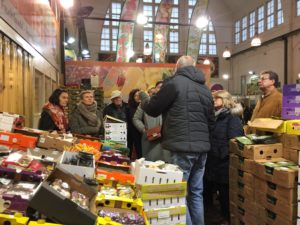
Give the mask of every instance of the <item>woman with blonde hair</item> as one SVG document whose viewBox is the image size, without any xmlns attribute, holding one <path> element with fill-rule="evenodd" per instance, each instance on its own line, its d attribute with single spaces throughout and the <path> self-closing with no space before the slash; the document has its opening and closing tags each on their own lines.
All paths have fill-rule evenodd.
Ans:
<svg viewBox="0 0 300 225">
<path fill-rule="evenodd" d="M 103 133 L 103 123 L 102 112 L 98 109 L 97 104 L 97 103 L 94 99 L 94 92 L 91 90 L 85 90 L 80 93 L 80 101 L 77 105 L 74 111 L 71 113 L 70 118 L 70 124 L 71 132 L 77 134 L 99 137 L 100 133 Z"/>
<path fill-rule="evenodd" d="M 242 122 L 240 118 L 243 112 L 243 107 L 239 104 L 235 103 L 230 93 L 224 90 L 220 90 L 213 93 L 214 104 L 216 120 L 215 127 L 211 135 L 211 150 L 208 154 L 206 165 L 206 170 L 205 177 L 206 181 L 204 187 L 206 193 L 213 189 L 218 190 L 221 207 L 222 220 L 220 224 L 229 224 L 229 154 L 229 143 L 230 139 L 243 135 L 243 127 Z"/>
</svg>

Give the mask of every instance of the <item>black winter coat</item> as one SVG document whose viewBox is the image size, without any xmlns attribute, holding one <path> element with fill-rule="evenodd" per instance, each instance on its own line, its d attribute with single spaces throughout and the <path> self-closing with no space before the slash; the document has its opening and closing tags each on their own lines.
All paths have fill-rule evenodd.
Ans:
<svg viewBox="0 0 300 225">
<path fill-rule="evenodd" d="M 211 151 L 208 154 L 208 159 L 207 157 L 205 176 L 208 180 L 213 181 L 219 183 L 228 183 L 229 179 L 229 143 L 230 139 L 240 136 L 244 135 L 242 122 L 238 115 L 233 115 L 231 110 L 227 109 L 219 114 L 216 118 L 216 122 L 215 127 L 212 133 Z"/>
<path fill-rule="evenodd" d="M 208 152 L 210 148 L 210 133 L 213 129 L 215 117 L 214 114 L 213 101 L 211 93 L 205 84 L 205 79 L 203 73 L 192 66 L 188 66 L 177 70 L 176 74 L 171 78 L 165 81 L 159 92 L 155 95 L 151 97 L 150 101 L 145 99 L 147 98 L 145 93 L 141 93 L 142 105 L 142 109 L 150 116 L 156 117 L 162 114 L 163 116 L 162 139 L 162 147 L 170 151 L 177 152 L 200 153 Z"/>
<path fill-rule="evenodd" d="M 127 122 L 128 108 L 128 104 L 124 102 L 123 103 L 121 107 L 117 107 L 112 103 L 110 104 L 105 107 L 103 112 L 103 116 L 104 118 L 107 114 L 108 115 L 123 121 L 126 122 Z"/>
</svg>

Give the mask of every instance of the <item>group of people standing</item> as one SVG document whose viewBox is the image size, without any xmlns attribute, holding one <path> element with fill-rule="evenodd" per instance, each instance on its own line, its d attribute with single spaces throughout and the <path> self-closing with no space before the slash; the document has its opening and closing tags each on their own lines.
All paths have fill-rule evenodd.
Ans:
<svg viewBox="0 0 300 225">
<path fill-rule="evenodd" d="M 136 88 L 130 92 L 128 103 L 124 102 L 120 91 L 113 91 L 111 97 L 111 104 L 106 107 L 102 113 L 98 108 L 91 91 L 85 91 L 80 94 L 80 101 L 75 110 L 68 119 L 63 109 L 68 103 L 68 93 L 61 89 L 56 89 L 49 98 L 49 102 L 44 105 L 40 121 L 39 128 L 46 130 L 57 130 L 63 132 L 69 131 L 81 134 L 96 136 L 103 132 L 103 116 L 108 115 L 127 122 L 128 130 L 128 145 L 131 149 L 136 148 L 137 158 L 144 157 L 149 160 L 165 160 L 177 165 L 183 170 L 184 178 L 188 184 L 187 207 L 187 225 L 204 225 L 203 191 L 205 191 L 205 202 L 211 202 L 212 190 L 218 191 L 223 219 L 219 224 L 229 224 L 229 142 L 231 138 L 244 135 L 244 131 L 241 116 L 243 112 L 242 106 L 234 101 L 232 96 L 227 91 L 221 90 L 212 93 L 205 84 L 205 75 L 196 68 L 194 59 L 189 56 L 183 56 L 177 61 L 175 75 L 164 81 L 159 81 L 154 88 L 149 89 L 148 94 Z M 255 109 L 251 120 L 260 117 L 280 116 L 280 94 L 277 90 L 278 80 L 277 74 L 271 71 L 266 71 L 261 74 L 258 84 L 263 93 Z M 161 139 L 150 141 L 147 137 L 147 132 L 150 128 L 161 126 Z M 205 184 L 202 183 L 205 176 Z"/>
</svg>

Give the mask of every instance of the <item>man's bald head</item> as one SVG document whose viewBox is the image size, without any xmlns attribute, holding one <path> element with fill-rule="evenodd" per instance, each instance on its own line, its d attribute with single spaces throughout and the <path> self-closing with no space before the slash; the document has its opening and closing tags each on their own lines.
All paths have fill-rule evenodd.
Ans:
<svg viewBox="0 0 300 225">
<path fill-rule="evenodd" d="M 187 55 L 188 56 L 181 56 L 178 60 L 176 66 L 176 70 L 184 67 L 191 66 L 195 66 L 196 64 L 193 58 L 192 57 Z"/>
</svg>

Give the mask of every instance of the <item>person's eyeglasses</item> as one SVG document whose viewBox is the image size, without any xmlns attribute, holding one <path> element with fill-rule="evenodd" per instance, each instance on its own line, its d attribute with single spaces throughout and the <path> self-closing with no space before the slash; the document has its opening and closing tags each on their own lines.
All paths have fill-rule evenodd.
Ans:
<svg viewBox="0 0 300 225">
<path fill-rule="evenodd" d="M 265 77 L 260 77 L 259 80 L 263 80 L 262 81 L 270 79 L 271 78 Z"/>
</svg>

